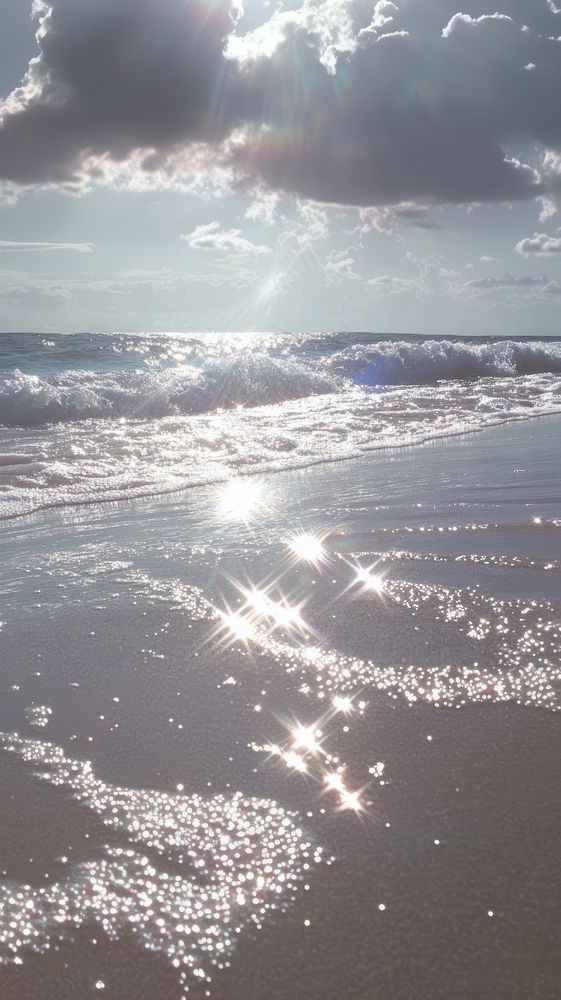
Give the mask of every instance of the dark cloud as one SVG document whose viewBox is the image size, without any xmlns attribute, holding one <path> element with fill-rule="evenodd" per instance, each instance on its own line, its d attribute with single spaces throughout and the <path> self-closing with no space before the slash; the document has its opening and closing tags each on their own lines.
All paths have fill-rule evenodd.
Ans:
<svg viewBox="0 0 561 1000">
<path fill-rule="evenodd" d="M 253 183 L 320 201 L 362 206 L 422 202 L 510 201 L 547 193 L 548 169 L 543 183 L 532 168 L 505 154 L 516 143 L 538 142 L 554 159 L 561 148 L 561 17 L 547 0 L 497 0 L 500 14 L 489 14 L 489 6 L 477 0 L 379 0 L 374 9 L 363 0 L 336 0 L 316 5 L 308 0 L 297 10 L 278 10 L 246 37 L 235 0 L 52 0 L 44 6 L 39 38 L 40 52 L 23 85 L 5 104 L 0 132 L 0 178 L 16 184 L 79 183 L 81 177 L 135 157 L 136 168 L 143 172 L 189 170 L 196 163 L 199 170 L 225 165 L 237 171 L 240 183 Z M 429 225 L 427 218 L 411 216 L 412 225 Z"/>
<path fill-rule="evenodd" d="M 415 208 L 407 207 L 405 208 L 400 208 L 396 210 L 396 216 L 408 225 L 412 227 L 429 231 L 434 230 L 440 230 L 441 226 L 432 219 L 423 208 Z"/>
<path fill-rule="evenodd" d="M 222 137 L 225 126 L 220 124 L 221 87 L 225 87 L 232 65 L 223 58 L 224 43 L 237 22 L 234 6 L 220 0 L 55 0 L 41 5 L 42 19 L 38 35 L 41 55 L 31 63 L 25 83 L 8 101 L 0 134 L 0 177 L 21 184 L 75 181 L 89 158 L 108 156 L 119 163 L 137 149 L 149 153 L 173 148 L 176 143 L 199 141 L 213 142 Z"/>
</svg>

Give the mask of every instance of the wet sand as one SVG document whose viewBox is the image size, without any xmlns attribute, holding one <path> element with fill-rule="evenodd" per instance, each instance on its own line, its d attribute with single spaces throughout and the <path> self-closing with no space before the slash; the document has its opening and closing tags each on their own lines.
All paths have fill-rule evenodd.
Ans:
<svg viewBox="0 0 561 1000">
<path fill-rule="evenodd" d="M 44 513 L 3 528 L 0 729 L 6 735 L 0 756 L 2 912 L 14 905 L 20 917 L 0 920 L 0 958 L 22 961 L 0 966 L 0 996 L 7 999 L 77 1000 L 88 996 L 172 1000 L 182 993 L 174 957 L 194 954 L 184 978 L 193 995 L 226 1000 L 293 1000 L 557 998 L 560 990 L 558 897 L 561 757 L 559 747 L 561 544 L 560 420 L 551 418 L 353 461 L 262 478 L 258 492 L 224 502 L 223 490 L 197 489 L 167 498 Z M 322 539 L 323 555 L 317 566 L 297 558 L 286 542 L 304 532 Z M 40 955 L 20 946 L 25 918 L 42 941 Z M 87 865 L 103 888 L 93 901 L 81 881 Z M 46 742 L 64 749 L 62 758 L 45 765 Z M 178 905 L 169 905 L 175 877 L 182 879 Z M 214 951 L 199 946 L 209 924 Z M 136 857 L 146 858 L 152 874 L 138 870 Z M 66 886 L 53 904 L 52 886 Z M 92 761 L 92 773 L 72 761 Z"/>
</svg>

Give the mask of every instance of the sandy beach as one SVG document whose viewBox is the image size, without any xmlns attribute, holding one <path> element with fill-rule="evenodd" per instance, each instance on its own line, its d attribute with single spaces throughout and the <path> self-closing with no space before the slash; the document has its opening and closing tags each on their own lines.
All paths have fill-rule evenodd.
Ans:
<svg viewBox="0 0 561 1000">
<path fill-rule="evenodd" d="M 22 962 L 0 969 L 2 998 L 64 1000 L 84 996 L 179 998 L 183 988 L 218 1000 L 348 998 L 525 1000 L 557 997 L 560 969 L 556 917 L 559 852 L 559 644 L 561 560 L 560 419 L 554 416 L 331 464 L 244 480 L 242 487 L 205 486 L 164 497 L 47 511 L 6 523 L 2 536 L 2 678 L 0 775 L 4 791 L 0 856 L 3 916 L 0 951 Z"/>
<path fill-rule="evenodd" d="M 561 1000 L 561 0 L 16 0 L 0 8 L 0 1000 Z"/>
</svg>

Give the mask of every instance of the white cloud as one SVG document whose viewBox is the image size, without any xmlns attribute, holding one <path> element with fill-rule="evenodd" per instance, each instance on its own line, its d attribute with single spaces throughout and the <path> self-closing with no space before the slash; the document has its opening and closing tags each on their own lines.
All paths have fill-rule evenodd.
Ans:
<svg viewBox="0 0 561 1000">
<path fill-rule="evenodd" d="M 380 295 L 399 295 L 404 293 L 415 294 L 421 291 L 420 283 L 418 279 L 405 279 L 389 275 L 381 275 L 370 279 L 365 283 L 372 288 Z"/>
<path fill-rule="evenodd" d="M 456 13 L 450 20 L 442 31 L 442 38 L 449 38 L 453 33 L 463 27 L 474 28 L 480 25 L 485 25 L 489 22 L 497 21 L 498 22 L 509 22 L 513 24 L 512 18 L 507 15 L 496 13 L 489 15 L 484 15 L 474 18 L 468 14 L 460 13 Z"/>
<path fill-rule="evenodd" d="M 309 250 L 315 242 L 328 238 L 329 234 L 329 221 L 327 211 L 309 201 L 303 201 L 298 199 L 296 205 L 296 221 L 292 222 L 287 220 L 287 224 L 278 241 L 282 248 L 297 255 Z"/>
<path fill-rule="evenodd" d="M 14 306 L 26 306 L 37 309 L 58 308 L 65 306 L 72 297 L 71 293 L 64 282 L 48 281 L 34 278 L 25 274 L 12 276 L 1 274 L 0 279 L 0 302 Z"/>
<path fill-rule="evenodd" d="M 95 247 L 94 243 L 59 243 L 14 241 L 0 240 L 0 253 L 4 253 L 65 252 L 90 253 L 94 251 Z"/>
<path fill-rule="evenodd" d="M 343 251 L 335 250 L 329 253 L 326 259 L 325 268 L 326 275 L 328 279 L 333 280 L 342 279 L 361 280 L 360 276 L 354 271 L 355 259 L 352 253 L 353 247 Z"/>
<path fill-rule="evenodd" d="M 277 192 L 263 190 L 256 195 L 248 207 L 245 213 L 245 218 L 253 221 L 260 222 L 266 225 L 273 225 L 276 221 L 280 196 Z"/>
<path fill-rule="evenodd" d="M 258 255 L 270 253 L 270 248 L 264 245 L 255 244 L 246 238 L 240 229 L 221 230 L 219 222 L 215 221 L 210 223 L 197 226 L 192 232 L 181 234 L 180 239 L 186 242 L 191 247 L 195 249 L 210 250 L 219 252 L 232 251 L 245 254 Z"/>
<path fill-rule="evenodd" d="M 526 256 L 545 256 L 561 254 L 561 238 L 548 235 L 544 233 L 535 233 L 532 237 L 528 237 L 519 241 L 514 248 L 517 253 Z"/>
<path fill-rule="evenodd" d="M 479 279 L 474 279 L 466 283 L 466 287 L 484 290 L 491 290 L 501 288 L 509 288 L 526 290 L 529 288 L 543 288 L 549 284 L 549 280 L 546 275 L 538 276 L 529 275 L 521 276 L 516 276 L 506 272 L 497 277 L 487 277 Z"/>
<path fill-rule="evenodd" d="M 230 34 L 225 52 L 226 57 L 243 66 L 270 58 L 292 37 L 304 33 L 310 47 L 316 50 L 319 62 L 331 76 L 335 74 L 339 57 L 354 54 L 357 48 L 357 32 L 354 15 L 353 0 L 328 0 L 318 5 L 311 0 L 304 0 L 298 10 L 276 10 L 268 21 L 244 35 Z M 395 5 L 383 2 L 382 6 L 388 8 Z"/>
</svg>

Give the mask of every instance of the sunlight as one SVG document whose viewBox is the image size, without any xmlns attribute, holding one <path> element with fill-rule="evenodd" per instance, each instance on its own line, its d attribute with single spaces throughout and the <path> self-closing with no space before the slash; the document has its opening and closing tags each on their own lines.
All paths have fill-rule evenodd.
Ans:
<svg viewBox="0 0 561 1000">
<path fill-rule="evenodd" d="M 293 605 L 283 596 L 278 600 L 273 600 L 265 590 L 254 587 L 250 588 L 237 587 L 245 598 L 246 605 L 257 617 L 266 619 L 275 628 L 279 628 L 289 631 L 293 630 L 306 631 L 307 626 L 301 615 L 303 604 Z"/>
<path fill-rule="evenodd" d="M 304 760 L 300 755 L 293 751 L 288 751 L 282 754 L 282 757 L 288 767 L 301 773 L 307 773 L 307 766 Z"/>
<path fill-rule="evenodd" d="M 361 797 L 361 790 L 352 791 L 345 786 L 341 772 L 337 771 L 324 774 L 324 783 L 326 790 L 336 792 L 339 798 L 339 810 L 351 810 L 357 813 L 364 811 L 364 806 Z"/>
<path fill-rule="evenodd" d="M 358 813 L 364 810 L 364 807 L 361 801 L 360 795 L 360 791 L 351 791 L 347 789 L 342 789 L 339 794 L 340 798 L 340 808 L 344 810 L 348 809 Z"/>
<path fill-rule="evenodd" d="M 221 624 L 216 632 L 224 639 L 226 645 L 230 645 L 236 641 L 240 641 L 247 643 L 255 637 L 255 630 L 252 622 L 239 613 L 228 610 L 219 612 Z"/>
<path fill-rule="evenodd" d="M 318 754 L 321 750 L 321 745 L 317 740 L 318 732 L 312 727 L 307 727 L 299 725 L 291 733 L 293 744 L 297 749 L 301 749 L 312 754 Z"/>
<path fill-rule="evenodd" d="M 288 543 L 288 547 L 298 559 L 308 562 L 317 566 L 326 559 L 326 551 L 321 539 L 313 534 L 303 533 L 293 537 Z"/>
<path fill-rule="evenodd" d="M 262 484 L 258 481 L 251 478 L 233 479 L 221 488 L 218 507 L 220 513 L 225 520 L 239 520 L 246 523 L 254 518 L 264 502 L 262 496 L 263 491 Z"/>
<path fill-rule="evenodd" d="M 338 712 L 342 712 L 346 714 L 353 711 L 353 704 L 352 699 L 348 696 L 334 696 L 332 700 L 333 708 Z"/>
<path fill-rule="evenodd" d="M 327 773 L 324 777 L 324 784 L 328 790 L 340 792 L 344 791 L 344 785 L 341 774 L 337 772 Z"/>
<path fill-rule="evenodd" d="M 383 592 L 385 583 L 384 578 L 381 574 L 373 572 L 373 566 L 367 568 L 359 565 L 355 569 L 355 580 L 353 581 L 355 585 L 360 585 L 364 591 L 373 591 L 380 594 Z"/>
</svg>

